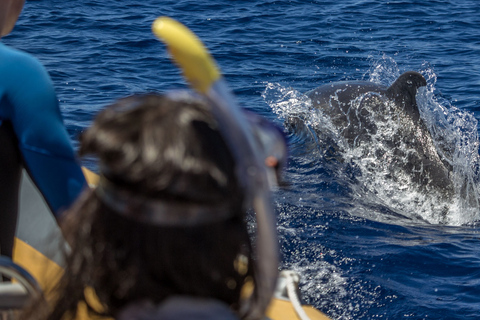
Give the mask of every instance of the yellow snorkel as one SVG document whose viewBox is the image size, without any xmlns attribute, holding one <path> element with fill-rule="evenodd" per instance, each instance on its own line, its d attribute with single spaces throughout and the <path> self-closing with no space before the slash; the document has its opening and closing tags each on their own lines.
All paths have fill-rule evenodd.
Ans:
<svg viewBox="0 0 480 320">
<path fill-rule="evenodd" d="M 257 239 L 256 248 L 257 262 L 255 292 L 243 307 L 243 311 L 250 310 L 249 318 L 259 319 L 263 316 L 274 290 L 278 273 L 278 242 L 276 234 L 276 225 L 265 164 L 245 117 L 222 76 L 215 62 L 203 44 L 190 30 L 180 23 L 167 17 L 159 17 L 153 24 L 152 29 L 155 35 L 166 44 L 172 57 L 182 71 L 189 84 L 209 101 L 212 107 L 212 112 L 219 124 L 220 132 L 229 145 L 238 165 L 237 174 L 239 180 L 243 185 L 256 213 L 257 229 Z"/>
</svg>

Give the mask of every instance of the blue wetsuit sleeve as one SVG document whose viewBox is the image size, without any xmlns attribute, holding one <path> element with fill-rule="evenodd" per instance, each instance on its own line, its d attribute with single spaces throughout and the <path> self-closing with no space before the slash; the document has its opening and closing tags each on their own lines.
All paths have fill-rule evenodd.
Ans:
<svg viewBox="0 0 480 320">
<path fill-rule="evenodd" d="M 12 69 L 10 73 L 7 93 L 10 109 L 6 111 L 7 116 L 12 123 L 19 142 L 19 146 L 27 170 L 53 212 L 58 216 L 63 210 L 69 207 L 87 184 L 81 169 L 78 163 L 61 115 L 52 82 L 47 72 L 39 61 L 27 54 L 19 53 L 19 61 L 11 62 Z"/>
</svg>

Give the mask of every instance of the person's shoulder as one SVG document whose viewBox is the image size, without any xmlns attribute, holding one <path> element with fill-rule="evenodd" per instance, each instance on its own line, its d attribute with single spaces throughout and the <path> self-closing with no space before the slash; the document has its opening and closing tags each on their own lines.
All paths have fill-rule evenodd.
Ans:
<svg viewBox="0 0 480 320">
<path fill-rule="evenodd" d="M 4 72 L 8 72 L 10 70 L 17 72 L 22 70 L 26 70 L 39 72 L 44 73 L 45 69 L 39 60 L 32 55 L 26 52 L 4 45 L 0 45 L 0 55 L 1 59 L 0 64 Z"/>
</svg>

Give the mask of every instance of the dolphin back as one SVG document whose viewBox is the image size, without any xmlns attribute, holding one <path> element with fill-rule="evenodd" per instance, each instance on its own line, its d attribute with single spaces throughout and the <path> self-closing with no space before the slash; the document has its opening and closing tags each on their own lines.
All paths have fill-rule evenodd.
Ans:
<svg viewBox="0 0 480 320">
<path fill-rule="evenodd" d="M 393 178 L 401 171 L 410 176 L 410 181 L 419 185 L 425 190 L 437 189 L 450 197 L 454 188 L 450 175 L 452 168 L 438 153 L 432 137 L 424 122 L 421 118 L 416 98 L 419 89 L 428 85 L 425 79 L 419 72 L 409 71 L 399 76 L 391 86 L 387 87 L 367 81 L 350 81 L 336 82 L 323 85 L 306 93 L 311 100 L 312 107 L 321 110 L 322 114 L 328 117 L 340 136 L 344 138 L 349 148 L 361 148 L 362 152 L 370 157 L 376 158 L 380 165 L 386 158 L 392 158 L 388 168 Z"/>
</svg>

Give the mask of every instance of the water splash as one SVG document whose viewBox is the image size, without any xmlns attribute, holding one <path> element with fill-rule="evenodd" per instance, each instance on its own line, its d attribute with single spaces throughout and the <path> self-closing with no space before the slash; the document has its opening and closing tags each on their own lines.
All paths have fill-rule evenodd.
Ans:
<svg viewBox="0 0 480 320">
<path fill-rule="evenodd" d="M 320 110 L 313 107 L 310 98 L 304 94 L 292 88 L 286 88 L 277 83 L 268 83 L 265 90 L 262 95 L 264 99 L 278 117 L 283 120 L 288 129 L 292 129 L 315 144 L 318 155 L 324 156 L 331 150 L 330 146 L 335 145 L 335 148 L 343 148 L 346 143 L 344 139 L 332 123 L 330 119 Z"/>
<path fill-rule="evenodd" d="M 388 86 L 394 82 L 400 74 L 400 70 L 396 62 L 393 58 L 388 56 L 384 54 L 380 59 L 374 56 L 369 56 L 370 63 L 372 67 L 364 74 L 364 78 L 365 78 L 374 83 L 386 86 Z"/>
<path fill-rule="evenodd" d="M 453 180 L 456 198 L 453 204 L 450 217 L 451 223 L 456 225 L 474 222 L 479 219 L 480 199 L 480 171 L 479 140 L 477 128 L 477 121 L 471 113 L 458 109 L 447 100 L 442 98 L 435 88 L 437 78 L 432 69 L 427 64 L 422 72 L 428 83 L 427 90 L 417 96 L 420 113 L 434 141 L 438 153 L 453 167 L 451 180 Z"/>
<path fill-rule="evenodd" d="M 320 244 L 318 240 L 338 227 L 337 222 L 343 220 L 342 214 L 338 212 L 329 212 L 300 206 L 277 203 L 278 220 L 278 231 L 283 254 L 281 269 L 294 270 L 301 276 L 300 283 L 300 290 L 305 303 L 310 305 L 314 305 L 321 310 L 326 311 L 332 319 L 348 320 L 361 318 L 371 306 L 375 305 L 380 295 L 376 288 L 366 281 L 346 276 L 348 271 L 359 261 L 346 255 L 341 249 L 336 250 Z M 331 221 L 332 214 L 341 220 Z"/>
<path fill-rule="evenodd" d="M 349 212 L 356 214 L 369 211 L 369 217 L 382 221 L 391 220 L 383 215 L 385 210 L 406 217 L 413 222 L 455 225 L 473 224 L 480 219 L 480 176 L 479 141 L 477 131 L 477 121 L 470 113 L 457 109 L 439 95 L 435 88 L 436 75 L 429 65 L 425 63 L 420 71 L 427 80 L 427 88 L 419 92 L 417 99 L 421 116 L 431 134 L 431 138 L 419 135 L 417 139 L 433 139 L 433 144 L 442 160 L 452 166 L 451 178 L 454 188 L 454 198 L 446 198 L 444 194 L 433 188 L 420 189 L 412 180 L 412 176 L 401 170 L 392 170 L 399 158 L 394 156 L 392 148 L 388 146 L 389 138 L 402 132 L 402 126 L 408 125 L 393 111 L 390 118 L 379 121 L 376 115 L 370 110 L 371 117 L 375 120 L 378 129 L 368 143 L 362 142 L 349 146 L 339 131 L 331 122 L 330 118 L 312 106 L 311 100 L 305 95 L 291 88 L 284 87 L 279 84 L 267 83 L 263 97 L 277 115 L 284 120 L 288 128 L 317 146 L 316 153 L 304 156 L 316 157 L 321 166 L 332 169 L 331 160 L 335 158 L 336 179 L 350 181 L 351 193 L 350 198 L 353 209 Z M 370 81 L 387 87 L 394 82 L 400 74 L 400 70 L 393 58 L 384 56 L 372 62 L 372 68 L 363 76 Z M 355 166 L 360 173 L 353 180 L 344 173 L 346 165 Z M 416 152 L 404 143 L 399 146 L 405 156 L 403 160 L 408 162 L 408 156 Z M 386 208 L 372 213 L 370 208 L 379 206 Z M 352 107 L 358 106 L 361 101 L 352 101 Z M 339 155 L 343 158 L 339 161 L 333 154 Z M 394 108 L 387 103 L 386 108 Z"/>
</svg>

